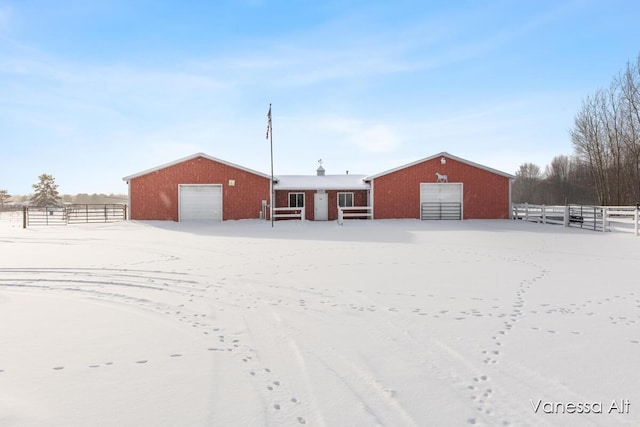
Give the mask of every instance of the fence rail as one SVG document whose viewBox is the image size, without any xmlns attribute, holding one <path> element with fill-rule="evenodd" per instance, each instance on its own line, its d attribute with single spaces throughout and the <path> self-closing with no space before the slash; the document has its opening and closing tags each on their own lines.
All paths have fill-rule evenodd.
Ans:
<svg viewBox="0 0 640 427">
<path fill-rule="evenodd" d="M 24 227 L 31 226 L 65 225 L 67 224 L 66 208 L 47 207 L 39 208 L 28 207 L 30 208 L 25 208 L 26 215 L 24 217 Z"/>
<path fill-rule="evenodd" d="M 281 219 L 299 219 L 303 221 L 305 220 L 305 207 L 276 207 L 272 209 L 274 210 L 273 214 L 274 220 Z"/>
<path fill-rule="evenodd" d="M 103 223 L 123 221 L 127 219 L 127 209 L 125 204 L 75 204 L 62 207 L 23 207 L 23 228 L 30 226 L 40 226 L 63 225 L 85 223 Z"/>
<path fill-rule="evenodd" d="M 347 218 L 373 219 L 373 208 L 370 206 L 355 206 L 353 207 L 338 207 L 338 224 L 343 225 L 344 219 Z"/>
<path fill-rule="evenodd" d="M 576 227 L 603 232 L 618 231 L 632 233 L 638 237 L 640 227 L 639 220 L 640 208 L 636 206 L 585 206 L 575 205 L 561 206 L 529 205 L 531 204 L 513 204 L 512 219 L 549 224 L 558 224 L 567 227 Z"/>
<path fill-rule="evenodd" d="M 114 222 L 126 220 L 126 205 L 116 204 L 106 204 L 102 205 L 98 204 L 86 204 L 84 205 L 71 205 L 66 207 L 68 220 L 68 224 L 81 223 L 91 223 Z"/>
</svg>

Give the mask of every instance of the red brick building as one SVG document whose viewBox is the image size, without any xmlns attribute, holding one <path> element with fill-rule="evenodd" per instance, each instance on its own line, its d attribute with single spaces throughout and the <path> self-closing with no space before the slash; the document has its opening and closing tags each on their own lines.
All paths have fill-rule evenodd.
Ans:
<svg viewBox="0 0 640 427">
<path fill-rule="evenodd" d="M 511 205 L 511 183 L 515 176 L 441 152 L 433 156 L 374 175 L 325 175 L 321 166 L 316 175 L 280 175 L 274 178 L 274 208 L 296 208 L 298 213 L 304 209 L 305 219 L 317 221 L 338 219 L 338 207 L 372 207 L 365 211 L 353 210 L 349 212 L 372 212 L 375 219 L 411 218 L 424 219 L 510 219 Z M 200 153 L 123 178 L 129 185 L 129 218 L 141 220 L 169 220 L 176 221 L 207 220 L 212 221 L 269 218 L 270 190 L 271 176 L 203 154 Z"/>
<path fill-rule="evenodd" d="M 305 218 L 313 221 L 334 220 L 338 219 L 338 207 L 369 206 L 370 185 L 364 181 L 366 175 L 325 175 L 321 165 L 316 175 L 278 175 L 274 184 L 275 196 L 275 208 L 304 208 Z"/>
<path fill-rule="evenodd" d="M 511 183 L 515 176 L 508 174 L 443 152 L 366 178 L 371 185 L 373 212 L 374 219 L 409 218 L 434 219 L 509 219 L 511 210 Z"/>
<path fill-rule="evenodd" d="M 259 218 L 266 208 L 269 199 L 270 185 L 270 176 L 203 154 L 199 153 L 123 178 L 129 185 L 129 218 L 140 220 L 170 220 L 174 221 L 205 220 L 218 221 L 222 220 Z"/>
</svg>

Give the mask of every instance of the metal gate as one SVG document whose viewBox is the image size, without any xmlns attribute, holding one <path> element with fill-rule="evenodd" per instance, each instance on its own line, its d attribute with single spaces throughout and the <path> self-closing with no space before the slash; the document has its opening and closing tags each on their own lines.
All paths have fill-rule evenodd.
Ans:
<svg viewBox="0 0 640 427">
<path fill-rule="evenodd" d="M 84 204 L 82 205 L 75 204 L 62 207 L 23 207 L 23 228 L 30 226 L 45 226 L 62 225 L 84 223 L 104 223 L 122 221 L 126 220 L 127 209 L 125 204 Z"/>
</svg>

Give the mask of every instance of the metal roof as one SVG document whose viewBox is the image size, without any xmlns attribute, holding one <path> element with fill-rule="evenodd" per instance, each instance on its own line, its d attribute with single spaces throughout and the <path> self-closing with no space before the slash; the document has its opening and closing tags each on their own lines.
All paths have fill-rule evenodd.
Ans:
<svg viewBox="0 0 640 427">
<path fill-rule="evenodd" d="M 370 185 L 364 181 L 367 175 L 346 174 L 344 175 L 325 175 L 321 176 L 313 175 L 279 175 L 275 177 L 276 181 L 274 185 L 274 190 L 315 190 L 319 189 L 332 190 L 356 190 L 361 189 L 363 190 L 370 189 Z"/>
</svg>

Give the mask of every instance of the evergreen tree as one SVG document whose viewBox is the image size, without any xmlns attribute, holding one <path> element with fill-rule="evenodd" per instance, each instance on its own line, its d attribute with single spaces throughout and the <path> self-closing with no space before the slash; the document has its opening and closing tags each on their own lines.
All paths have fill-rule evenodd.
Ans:
<svg viewBox="0 0 640 427">
<path fill-rule="evenodd" d="M 61 202 L 58 191 L 58 187 L 53 176 L 48 174 L 43 174 L 39 176 L 39 182 L 31 186 L 35 192 L 31 199 L 32 204 L 37 207 L 54 206 L 59 206 Z"/>
</svg>

